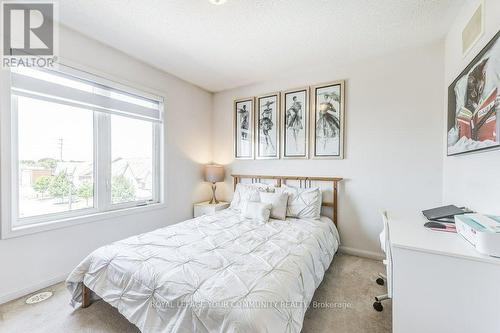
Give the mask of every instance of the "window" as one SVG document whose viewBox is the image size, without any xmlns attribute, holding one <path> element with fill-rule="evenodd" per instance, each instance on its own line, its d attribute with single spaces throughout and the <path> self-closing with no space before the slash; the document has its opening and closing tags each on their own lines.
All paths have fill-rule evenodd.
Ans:
<svg viewBox="0 0 500 333">
<path fill-rule="evenodd" d="M 113 205 L 126 202 L 141 200 L 142 201 L 148 201 L 153 199 L 153 184 L 152 180 L 153 172 L 153 127 L 151 122 L 133 119 L 115 115 L 111 115 L 111 167 L 112 173 L 111 183 L 112 193 L 111 197 Z M 130 133 L 134 133 L 133 137 Z"/>
<path fill-rule="evenodd" d="M 82 109 L 22 96 L 14 97 L 17 101 L 18 133 L 18 159 L 19 181 L 18 186 L 19 218 L 62 212 L 94 207 L 93 199 L 94 169 L 93 142 L 93 117 L 92 112 Z"/>
<path fill-rule="evenodd" d="M 161 202 L 162 190 L 161 170 L 162 166 L 161 146 L 162 130 L 162 98 L 116 84 L 62 65 L 60 70 L 54 71 L 20 68 L 11 72 L 12 182 L 12 229 L 50 222 L 139 206 L 145 206 Z"/>
</svg>

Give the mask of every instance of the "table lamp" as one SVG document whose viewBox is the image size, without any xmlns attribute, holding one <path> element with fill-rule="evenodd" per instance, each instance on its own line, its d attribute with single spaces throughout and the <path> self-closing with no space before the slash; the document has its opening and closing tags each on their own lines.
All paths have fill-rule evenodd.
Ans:
<svg viewBox="0 0 500 333">
<path fill-rule="evenodd" d="M 224 179 L 224 169 L 222 165 L 208 164 L 210 165 L 205 165 L 205 181 L 212 183 L 212 191 L 213 193 L 212 198 L 209 204 L 218 204 L 219 202 L 216 198 L 216 182 L 222 182 Z"/>
</svg>

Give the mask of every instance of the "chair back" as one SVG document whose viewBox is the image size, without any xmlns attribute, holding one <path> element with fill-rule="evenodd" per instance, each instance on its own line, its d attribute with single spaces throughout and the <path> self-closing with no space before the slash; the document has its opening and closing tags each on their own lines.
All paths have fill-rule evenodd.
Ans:
<svg viewBox="0 0 500 333">
<path fill-rule="evenodd" d="M 386 265 L 387 287 L 388 296 L 392 299 L 392 251 L 390 243 L 389 220 L 388 215 L 386 211 L 381 212 L 383 224 L 383 230 L 380 236 L 381 246 L 385 253 L 386 257 L 384 264 Z"/>
<path fill-rule="evenodd" d="M 387 212 L 385 211 L 381 211 L 381 215 L 383 223 L 383 228 L 381 233 L 379 234 L 380 246 L 384 253 L 386 252 L 386 236 L 387 232 L 386 231 L 388 227 L 387 218 Z"/>
</svg>

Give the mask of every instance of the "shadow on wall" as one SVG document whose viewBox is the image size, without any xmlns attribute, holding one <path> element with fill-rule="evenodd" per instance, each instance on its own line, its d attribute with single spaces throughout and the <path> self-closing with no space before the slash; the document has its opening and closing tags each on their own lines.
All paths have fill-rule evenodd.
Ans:
<svg viewBox="0 0 500 333">
<path fill-rule="evenodd" d="M 201 153 L 195 158 L 196 154 L 192 152 L 188 154 L 176 148 L 169 147 L 165 160 L 166 194 L 166 201 L 174 207 L 179 207 L 185 205 L 186 200 L 190 200 L 191 203 L 206 201 L 211 198 L 211 189 L 209 183 L 204 182 L 203 169 L 204 171 L 204 165 L 210 162 L 210 155 Z M 180 221 L 187 219 L 192 217 L 192 206 L 187 206 L 185 210 L 177 212 Z M 188 175 L 195 175 L 198 177 L 188 177 Z"/>
<path fill-rule="evenodd" d="M 372 249 L 377 247 L 376 241 L 370 236 L 369 230 L 365 230 L 366 225 L 362 223 L 355 201 L 351 197 L 346 189 L 348 189 L 349 183 L 353 181 L 349 179 L 344 179 L 339 187 L 339 193 L 338 212 L 339 216 L 338 225 L 338 229 L 341 239 L 341 246 L 350 249 L 357 249 L 360 247 L 355 244 L 365 243 L 364 248 Z M 368 243 L 372 243 L 375 242 L 375 244 L 365 244 Z"/>
</svg>

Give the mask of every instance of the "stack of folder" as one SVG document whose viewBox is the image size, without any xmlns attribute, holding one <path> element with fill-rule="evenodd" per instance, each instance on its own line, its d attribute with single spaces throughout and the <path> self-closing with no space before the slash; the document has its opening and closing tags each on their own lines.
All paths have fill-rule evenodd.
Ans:
<svg viewBox="0 0 500 333">
<path fill-rule="evenodd" d="M 456 232 L 454 216 L 469 213 L 471 213 L 471 211 L 464 207 L 458 207 L 454 205 L 449 205 L 422 211 L 423 215 L 430 221 L 424 224 L 424 226 L 430 229 L 439 231 Z"/>
</svg>

